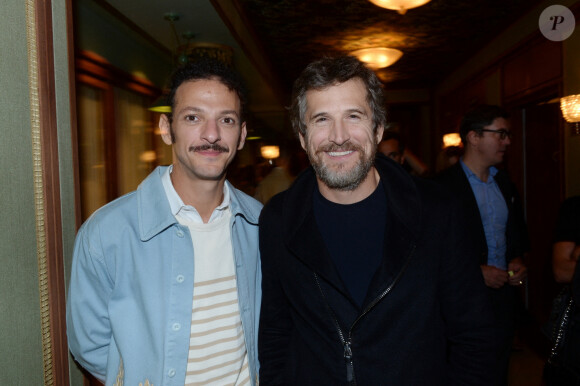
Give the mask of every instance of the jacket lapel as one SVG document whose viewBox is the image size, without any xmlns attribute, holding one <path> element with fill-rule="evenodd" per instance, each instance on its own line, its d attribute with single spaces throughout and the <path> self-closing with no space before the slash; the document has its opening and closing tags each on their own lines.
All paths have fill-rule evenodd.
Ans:
<svg viewBox="0 0 580 386">
<path fill-rule="evenodd" d="M 285 224 L 285 242 L 290 252 L 303 263 L 346 296 L 350 297 L 331 259 L 322 237 L 317 227 L 312 206 L 312 198 L 316 188 L 316 179 L 312 168 L 309 168 L 299 176 L 294 184 L 295 189 L 288 189 L 283 209 L 283 216 Z"/>
<path fill-rule="evenodd" d="M 417 240 L 421 221 L 421 202 L 417 188 L 410 175 L 402 169 L 394 167 L 381 157 L 377 157 L 377 169 L 381 177 L 387 201 L 387 215 L 383 247 L 383 259 L 369 286 L 366 299 L 365 305 L 372 301 L 392 285 L 397 277 L 408 263 Z"/>
</svg>

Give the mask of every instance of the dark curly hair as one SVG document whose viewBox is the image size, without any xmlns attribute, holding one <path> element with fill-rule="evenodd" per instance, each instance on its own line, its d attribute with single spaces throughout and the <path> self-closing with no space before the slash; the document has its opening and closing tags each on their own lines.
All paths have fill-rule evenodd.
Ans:
<svg viewBox="0 0 580 386">
<path fill-rule="evenodd" d="M 216 59 L 205 58 L 190 62 L 176 69 L 172 75 L 169 84 L 170 90 L 168 96 L 169 104 L 173 112 L 175 105 L 175 94 L 180 85 L 189 81 L 216 79 L 227 87 L 230 91 L 234 91 L 237 94 L 240 101 L 242 122 L 245 120 L 245 109 L 247 101 L 246 90 L 244 84 L 240 75 L 224 63 Z M 172 113 L 168 113 L 169 122 L 172 122 Z"/>
</svg>

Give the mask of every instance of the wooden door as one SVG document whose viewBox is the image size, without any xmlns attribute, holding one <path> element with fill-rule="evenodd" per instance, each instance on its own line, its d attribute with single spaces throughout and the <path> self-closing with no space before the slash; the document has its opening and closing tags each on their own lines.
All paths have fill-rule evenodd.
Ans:
<svg viewBox="0 0 580 386">
<path fill-rule="evenodd" d="M 562 119 L 558 103 L 535 102 L 512 110 L 512 127 L 514 137 L 507 162 L 507 167 L 522 196 L 531 246 L 526 262 L 529 270 L 527 286 L 523 294 L 530 314 L 539 326 L 546 322 L 549 315 L 552 300 L 557 288 L 552 275 L 551 262 L 551 250 L 555 223 L 558 209 L 562 199 L 564 182 L 562 149 L 563 145 Z M 549 101 L 552 97 L 543 99 Z"/>
</svg>

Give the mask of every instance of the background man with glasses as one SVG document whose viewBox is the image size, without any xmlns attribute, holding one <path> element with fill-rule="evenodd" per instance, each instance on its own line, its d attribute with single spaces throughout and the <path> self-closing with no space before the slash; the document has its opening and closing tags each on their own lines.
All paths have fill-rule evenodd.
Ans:
<svg viewBox="0 0 580 386">
<path fill-rule="evenodd" d="M 480 257 L 481 270 L 492 301 L 497 331 L 503 342 L 497 354 L 498 361 L 497 365 L 498 385 L 507 385 L 507 375 L 510 353 L 515 329 L 516 287 L 522 285 L 528 271 L 522 260 L 522 256 L 528 248 L 527 232 L 517 191 L 504 170 L 495 167 L 503 161 L 506 150 L 511 142 L 512 133 L 510 132 L 507 112 L 498 106 L 482 105 L 472 109 L 463 118 L 460 127 L 460 134 L 464 147 L 464 155 L 459 162 L 442 173 L 438 179 L 456 194 L 465 214 L 470 217 L 469 228 L 470 241 Z"/>
</svg>

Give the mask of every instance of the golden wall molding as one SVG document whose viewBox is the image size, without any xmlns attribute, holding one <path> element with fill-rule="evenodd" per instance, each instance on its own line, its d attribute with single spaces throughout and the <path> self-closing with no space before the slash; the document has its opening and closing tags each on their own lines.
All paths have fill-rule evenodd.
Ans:
<svg viewBox="0 0 580 386">
<path fill-rule="evenodd" d="M 38 275 L 44 385 L 68 385 L 68 353 L 65 329 L 65 301 L 62 235 L 58 157 L 58 145 L 54 72 L 54 62 L 52 32 L 52 0 L 25 0 L 26 18 L 30 112 L 33 168 L 33 178 L 37 249 Z"/>
</svg>

